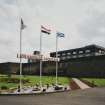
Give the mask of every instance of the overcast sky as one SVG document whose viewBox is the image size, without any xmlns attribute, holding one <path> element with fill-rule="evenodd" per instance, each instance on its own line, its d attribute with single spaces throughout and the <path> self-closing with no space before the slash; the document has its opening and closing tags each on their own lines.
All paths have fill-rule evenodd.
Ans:
<svg viewBox="0 0 105 105">
<path fill-rule="evenodd" d="M 52 51 L 55 51 L 55 43 L 56 31 L 59 31 L 64 33 L 65 34 L 65 38 L 59 38 L 59 42 L 58 47 L 59 50 L 69 49 L 73 48 L 82 47 L 86 45 L 95 44 L 105 47 L 105 0 L 0 0 L 0 52 L 0 62 L 17 62 L 20 60 L 16 58 L 17 53 L 19 53 L 19 34 L 20 22 L 20 18 L 21 16 L 23 20 L 25 25 L 27 25 L 27 29 L 26 27 L 22 32 L 22 38 L 23 36 L 22 45 L 23 45 L 22 52 L 25 53 L 31 54 L 35 50 L 39 50 L 40 27 L 40 25 L 44 25 L 46 27 L 50 28 L 52 31 L 51 35 L 49 35 L 43 34 L 43 53 L 48 53 Z"/>
</svg>

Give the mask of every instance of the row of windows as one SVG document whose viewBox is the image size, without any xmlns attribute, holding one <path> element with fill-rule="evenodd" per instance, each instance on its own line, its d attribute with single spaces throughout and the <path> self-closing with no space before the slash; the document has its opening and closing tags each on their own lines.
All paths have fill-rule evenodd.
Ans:
<svg viewBox="0 0 105 105">
<path fill-rule="evenodd" d="M 101 54 L 105 54 L 105 51 L 99 50 L 100 55 Z"/>
<path fill-rule="evenodd" d="M 64 53 L 58 53 L 58 57 L 64 56 L 68 56 L 73 55 L 72 56 L 74 55 L 74 58 L 76 54 L 83 54 L 85 55 L 82 55 L 82 56 L 86 55 L 86 56 L 90 56 L 87 54 L 90 54 L 88 53 L 92 51 L 90 50 L 85 50 L 85 53 L 84 52 L 84 51 L 80 50 L 82 51 L 76 52 L 76 51 Z M 98 53 L 101 54 L 105 54 L 105 51 L 99 50 Z M 81 55 L 78 55 L 79 56 L 81 57 Z M 68 57 L 68 58 L 69 58 L 70 57 Z"/>
<path fill-rule="evenodd" d="M 67 55 L 78 54 L 78 53 L 81 54 L 85 52 L 81 50 L 82 51 L 77 52 L 75 51 L 66 53 L 58 54 L 58 56 L 62 55 L 63 56 Z M 85 53 L 87 53 L 92 52 L 90 50 L 86 50 Z"/>
<path fill-rule="evenodd" d="M 93 56 L 91 54 L 87 54 L 84 56 L 85 55 L 81 55 L 75 56 L 77 55 L 71 56 L 62 57 L 59 59 L 63 60 L 72 58 L 76 58 L 80 57 L 78 58 L 88 56 Z"/>
</svg>

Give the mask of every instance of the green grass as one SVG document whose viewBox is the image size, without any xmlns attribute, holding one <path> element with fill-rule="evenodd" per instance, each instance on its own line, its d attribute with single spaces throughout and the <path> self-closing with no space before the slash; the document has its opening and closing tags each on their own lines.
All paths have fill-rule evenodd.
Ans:
<svg viewBox="0 0 105 105">
<path fill-rule="evenodd" d="M 29 85 L 27 84 L 32 85 L 39 84 L 40 78 L 39 76 L 25 76 L 22 78 L 27 79 L 31 80 L 29 81 L 31 82 L 26 84 Z M 56 78 L 53 76 L 42 76 L 42 84 L 50 84 L 55 83 Z M 65 77 L 58 77 L 58 83 L 63 84 L 64 85 L 69 83 L 69 78 Z M 19 77 L 18 76 L 18 78 L 19 78 Z"/>
<path fill-rule="evenodd" d="M 39 76 L 23 76 L 22 79 L 28 79 L 29 81 L 29 82 L 24 84 L 24 86 L 33 86 L 37 84 L 39 84 L 40 78 Z M 55 83 L 56 79 L 54 76 L 42 76 L 42 83 L 43 85 L 48 84 L 50 84 Z M 20 84 L 18 83 L 12 83 L 4 82 L 0 82 L 0 87 L 3 86 L 7 86 L 9 88 L 14 88 L 18 86 Z M 65 85 L 69 84 L 70 80 L 68 77 L 58 77 L 58 83 L 64 85 Z M 11 78 L 14 78 L 19 79 L 20 76 L 18 75 L 12 75 Z M 7 78 L 9 77 L 5 75 L 0 75 L 0 79 Z"/>
<path fill-rule="evenodd" d="M 90 82 L 95 84 L 96 86 L 103 87 L 105 86 L 105 79 L 93 78 L 83 78 L 81 79 L 86 80 Z"/>
<path fill-rule="evenodd" d="M 1 82 L 0 84 L 0 88 L 3 86 L 7 86 L 9 88 L 15 88 L 19 85 L 14 83 L 9 83 Z"/>
</svg>

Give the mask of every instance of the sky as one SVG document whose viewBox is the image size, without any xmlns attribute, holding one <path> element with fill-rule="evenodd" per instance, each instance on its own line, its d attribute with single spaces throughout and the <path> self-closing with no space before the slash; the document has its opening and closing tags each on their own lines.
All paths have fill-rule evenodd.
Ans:
<svg viewBox="0 0 105 105">
<path fill-rule="evenodd" d="M 64 50 L 81 47 L 92 44 L 96 44 L 105 47 L 105 0 L 0 0 L 0 52 L 0 62 L 19 62 L 19 58 L 16 58 L 17 53 L 19 53 L 19 48 L 20 28 L 20 18 L 22 18 L 24 22 L 24 23 L 27 27 L 23 30 L 22 31 L 22 53 L 31 54 L 36 50 L 39 50 L 40 42 L 40 30 L 41 30 L 40 26 L 42 25 L 46 27 L 47 28 L 51 29 L 51 33 L 50 35 L 44 34 L 42 34 L 42 48 L 43 54 L 47 54 L 51 52 L 55 51 L 56 39 L 56 33 L 57 31 L 62 32 L 65 34 L 65 38 L 59 38 L 58 41 L 58 50 Z M 22 61 L 26 63 L 26 60 Z"/>
</svg>

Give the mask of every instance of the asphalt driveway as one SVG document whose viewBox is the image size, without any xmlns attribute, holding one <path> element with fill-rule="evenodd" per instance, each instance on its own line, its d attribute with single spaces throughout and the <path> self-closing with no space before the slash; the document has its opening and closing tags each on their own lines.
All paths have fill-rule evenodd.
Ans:
<svg viewBox="0 0 105 105">
<path fill-rule="evenodd" d="M 56 93 L 50 94 L 37 95 L 23 96 L 0 96 L 0 105 L 105 105 L 105 88 L 88 88 L 90 89 L 82 90 L 78 90 L 67 92 Z"/>
</svg>

